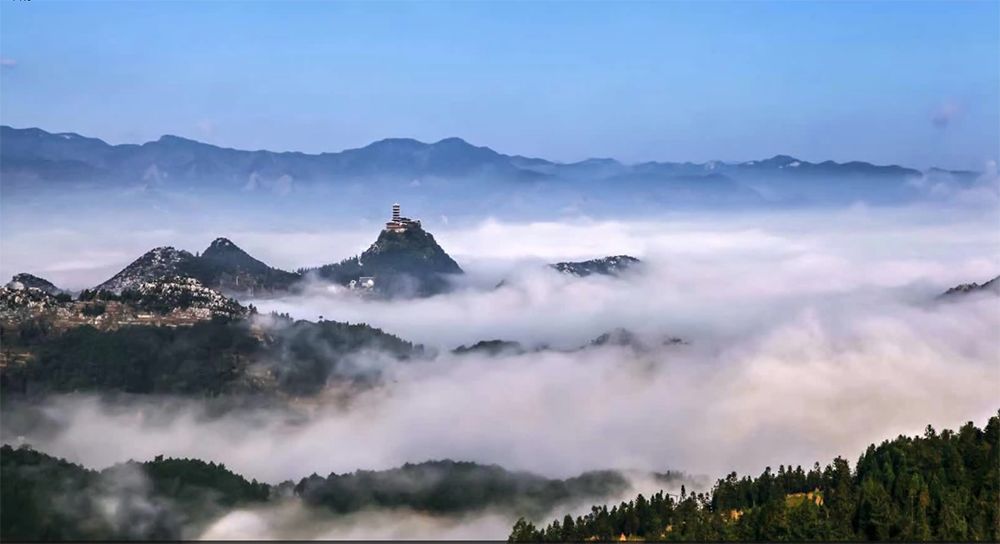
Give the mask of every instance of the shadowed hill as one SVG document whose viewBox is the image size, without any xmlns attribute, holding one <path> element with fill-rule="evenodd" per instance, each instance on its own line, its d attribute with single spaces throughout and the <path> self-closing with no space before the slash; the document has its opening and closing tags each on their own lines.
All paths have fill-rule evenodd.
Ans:
<svg viewBox="0 0 1000 544">
<path fill-rule="evenodd" d="M 319 268 L 317 272 L 320 277 L 341 284 L 347 284 L 362 277 L 375 277 L 374 288 L 380 293 L 392 296 L 425 296 L 445 292 L 448 288 L 447 275 L 463 274 L 461 267 L 444 251 L 431 234 L 419 226 L 411 226 L 400 233 L 384 228 L 375 242 L 359 256 Z"/>
<path fill-rule="evenodd" d="M 257 293 L 264 291 L 273 291 L 286 289 L 299 280 L 300 275 L 271 267 L 251 256 L 226 238 L 217 238 L 200 256 L 201 273 L 206 284 L 223 291 Z"/>
</svg>

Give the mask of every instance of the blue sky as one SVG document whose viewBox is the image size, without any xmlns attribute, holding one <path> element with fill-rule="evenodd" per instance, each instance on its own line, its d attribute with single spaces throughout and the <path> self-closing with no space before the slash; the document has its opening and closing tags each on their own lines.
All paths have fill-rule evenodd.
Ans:
<svg viewBox="0 0 1000 544">
<path fill-rule="evenodd" d="M 413 137 L 430 142 L 453 135 L 505 152 L 565 160 L 610 156 L 623 160 L 743 160 L 785 153 L 811 160 L 834 159 L 981 169 L 1000 149 L 1000 2 L 840 3 L 779 2 L 537 3 L 436 2 L 304 3 L 65 2 L 5 0 L 0 6 L 0 121 L 5 124 L 83 133 L 117 143 L 147 141 L 167 132 L 230 147 L 316 152 L 361 146 L 384 137 Z"/>
</svg>

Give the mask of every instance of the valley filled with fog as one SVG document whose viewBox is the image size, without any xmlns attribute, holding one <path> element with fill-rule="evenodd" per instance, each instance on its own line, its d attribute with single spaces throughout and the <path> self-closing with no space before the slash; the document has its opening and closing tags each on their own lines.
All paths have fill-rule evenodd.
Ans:
<svg viewBox="0 0 1000 544">
<path fill-rule="evenodd" d="M 382 299 L 313 278 L 297 293 L 240 299 L 258 309 L 263 320 L 270 311 L 300 319 L 365 323 L 425 347 L 425 356 L 403 362 L 373 350 L 354 355 L 349 364 L 360 371 L 377 369 L 382 377 L 374 386 L 355 389 L 332 383 L 318 395 L 278 402 L 221 405 L 218 400 L 168 396 L 56 394 L 38 404 L 5 412 L 4 443 L 29 443 L 38 450 L 95 468 L 160 455 L 217 461 L 245 476 L 274 484 L 310 475 L 388 469 L 408 463 L 442 459 L 472 461 L 559 479 L 605 468 L 632 472 L 625 497 L 658 488 L 647 480 L 652 472 L 683 471 L 687 485 L 701 487 L 731 471 L 758 473 L 766 466 L 809 466 L 841 455 L 851 460 L 869 444 L 901 434 L 920 434 L 926 424 L 949 428 L 995 414 L 1000 393 L 1000 313 L 992 294 L 943 301 L 937 296 L 952 285 L 991 279 L 1000 269 L 995 209 L 967 206 L 959 213 L 937 207 L 859 207 L 722 214 L 705 212 L 631 218 L 520 221 L 491 217 L 424 223 L 465 272 L 447 293 L 416 299 Z M 94 219 L 71 232 L 54 228 L 25 230 L 5 239 L 5 267 L 29 257 L 34 269 L 71 270 L 80 287 L 100 280 L 152 244 L 197 248 L 216 235 L 226 235 L 261 259 L 293 270 L 360 251 L 375 234 L 363 226 L 267 229 L 268 221 L 227 232 L 177 224 L 101 237 L 111 221 Z M 457 517 L 365 511 L 335 518 L 289 503 L 227 513 L 205 530 L 204 537 L 409 537 L 504 538 L 517 515 L 489 510 Z M 545 263 L 622 254 L 637 256 L 643 263 L 616 276 L 577 277 L 553 271 Z M 517 342 L 516 350 L 453 352 L 485 339 Z M 592 342 L 609 331 L 627 341 Z M 85 239 L 85 251 L 68 251 Z M 586 499 L 574 508 L 587 512 Z"/>
<path fill-rule="evenodd" d="M 1000 2 L 898 1 L 533 2 L 403 1 L 211 2 L 56 2 L 0 1 L 0 542 L 404 540 L 542 542 L 999 542 L 1000 538 L 1000 11 Z"/>
</svg>

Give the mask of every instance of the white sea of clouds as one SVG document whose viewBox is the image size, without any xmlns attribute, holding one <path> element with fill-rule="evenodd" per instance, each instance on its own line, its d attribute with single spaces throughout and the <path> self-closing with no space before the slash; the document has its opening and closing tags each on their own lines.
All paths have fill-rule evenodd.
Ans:
<svg viewBox="0 0 1000 544">
<path fill-rule="evenodd" d="M 239 473 L 271 483 L 318 473 L 387 468 L 432 459 L 470 460 L 562 478 L 592 469 L 679 470 L 716 477 L 732 471 L 757 473 L 767 466 L 826 463 L 838 454 L 852 461 L 872 442 L 922 431 L 926 424 L 951 428 L 970 420 L 981 424 L 1000 407 L 1000 304 L 994 296 L 970 296 L 949 303 L 934 300 L 947 286 L 990 279 L 1000 273 L 1000 242 L 996 214 L 956 215 L 918 209 L 876 210 L 858 206 L 848 210 L 757 215 L 668 217 L 652 220 L 513 223 L 490 219 L 468 226 L 431 229 L 438 241 L 467 271 L 452 293 L 424 299 L 386 301 L 358 296 L 339 287 L 316 283 L 298 295 L 250 301 L 263 312 L 286 312 L 297 318 L 363 322 L 431 348 L 436 356 L 386 366 L 384 385 L 333 402 L 334 392 L 283 407 L 212 412 L 205 401 L 177 398 L 109 401 L 86 395 L 52 396 L 45 408 L 60 430 L 19 437 L 43 451 L 94 467 L 162 455 L 220 461 Z M 346 255 L 361 249 L 375 232 L 263 232 L 248 230 L 230 237 L 261 260 L 288 267 L 316 262 L 318 253 Z M 370 522 L 368 512 L 309 535 L 393 537 L 399 529 L 410 534 L 499 537 L 510 520 L 485 517 L 461 523 L 408 516 L 405 528 Z M 627 253 L 642 258 L 645 265 L 618 278 L 565 276 L 544 267 L 544 263 Z M 253 523 L 266 523 L 273 535 L 298 534 L 275 529 L 298 515 L 294 505 L 265 513 L 236 512 L 214 524 L 206 536 L 254 534 Z M 493 338 L 556 349 L 492 356 L 450 354 L 452 348 Z M 574 349 L 616 327 L 636 332 L 644 347 L 608 346 Z M 129 252 L 157 236 L 134 233 L 93 247 L 94 256 Z M 192 248 L 210 241 L 204 233 L 159 232 L 163 242 Z M 668 337 L 681 337 L 684 344 L 663 344 Z"/>
</svg>

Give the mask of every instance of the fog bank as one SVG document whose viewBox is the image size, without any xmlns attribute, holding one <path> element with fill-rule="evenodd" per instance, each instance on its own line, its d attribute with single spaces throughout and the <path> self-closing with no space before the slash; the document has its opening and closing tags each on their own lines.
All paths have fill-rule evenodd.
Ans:
<svg viewBox="0 0 1000 544">
<path fill-rule="evenodd" d="M 437 350 L 429 358 L 381 365 L 382 385 L 346 396 L 333 388 L 317 397 L 219 411 L 216 401 L 181 398 L 101 398 L 91 395 L 55 395 L 42 404 L 43 418 L 25 425 L 26 412 L 5 412 L 4 441 L 30 443 L 42 451 L 91 466 L 163 455 L 219 461 L 245 476 L 270 482 L 445 458 L 490 463 L 553 477 L 569 477 L 590 469 L 680 470 L 717 477 L 733 470 L 758 474 L 766 466 L 826 463 L 839 454 L 852 461 L 872 442 L 922 431 L 927 423 L 942 428 L 986 419 L 997 410 L 1000 393 L 1000 307 L 995 297 L 971 296 L 944 303 L 934 297 L 952 284 L 988 280 L 1000 273 L 1000 245 L 993 215 L 954 218 L 912 212 L 887 215 L 861 208 L 825 214 L 773 216 L 759 220 L 706 218 L 677 221 L 516 224 L 487 221 L 468 229 L 444 230 L 437 237 L 468 271 L 452 293 L 424 299 L 387 301 L 357 296 L 338 287 L 315 283 L 301 295 L 251 301 L 262 311 L 287 312 L 299 318 L 365 322 Z M 382 513 L 368 512 L 295 530 L 301 506 L 285 505 L 274 509 L 232 512 L 210 527 L 206 537 L 262 535 L 302 538 L 505 536 L 511 520 L 486 514 L 457 521 L 406 514 L 390 525 Z M 642 257 L 645 265 L 620 277 L 573 278 L 545 268 L 547 262 L 624 253 Z M 454 355 L 451 348 L 488 339 L 516 340 L 530 349 L 523 353 Z M 636 332 L 637 344 L 584 347 L 599 334 L 620 327 Z M 686 340 L 684 344 L 663 344 L 672 335 Z"/>
</svg>

